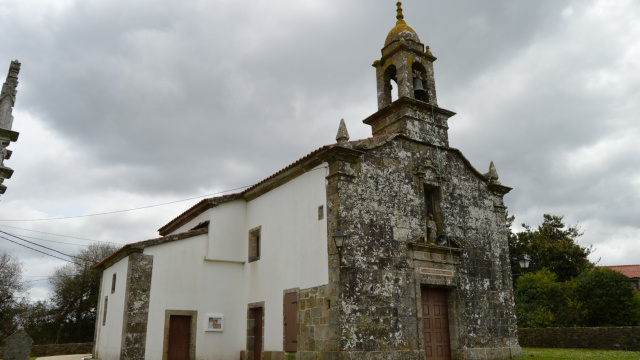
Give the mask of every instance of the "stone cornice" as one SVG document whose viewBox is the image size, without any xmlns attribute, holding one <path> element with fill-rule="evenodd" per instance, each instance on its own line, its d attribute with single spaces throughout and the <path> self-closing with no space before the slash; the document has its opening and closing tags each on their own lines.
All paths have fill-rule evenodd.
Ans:
<svg viewBox="0 0 640 360">
<path fill-rule="evenodd" d="M 382 49 L 381 50 L 382 55 L 379 61 L 382 63 L 387 59 L 391 57 L 395 54 L 403 50 L 414 53 L 420 56 L 423 56 L 428 59 L 432 62 L 438 59 L 437 58 L 424 52 L 424 44 L 410 40 L 404 40 L 400 41 L 395 41 L 389 44 Z"/>
<path fill-rule="evenodd" d="M 400 109 L 404 107 L 413 105 L 426 112 L 429 113 L 433 110 L 433 113 L 443 115 L 448 118 L 453 117 L 457 113 L 430 104 L 426 102 L 406 97 L 402 97 L 363 120 L 363 123 L 370 125 L 381 118 L 385 118 L 396 112 Z"/>
<path fill-rule="evenodd" d="M 353 163 L 365 152 L 362 151 L 343 146 L 335 146 L 320 154 L 317 156 L 325 162 L 345 161 Z"/>
<path fill-rule="evenodd" d="M 510 192 L 512 189 L 513 188 L 509 187 L 499 184 L 495 184 L 490 183 L 488 186 L 489 190 L 490 190 L 498 194 L 503 196 Z"/>
<path fill-rule="evenodd" d="M 413 250 L 423 251 L 428 252 L 433 252 L 434 250 L 438 252 L 447 252 L 451 251 L 457 254 L 464 252 L 454 240 L 450 239 L 451 244 L 455 246 L 451 246 L 453 247 L 444 246 L 433 243 L 417 242 L 411 242 L 406 244 Z"/>
<path fill-rule="evenodd" d="M 9 139 L 10 141 L 15 142 L 18 140 L 19 134 L 18 132 L 6 129 L 4 129 L 0 128 L 0 139 L 3 138 Z"/>
<path fill-rule="evenodd" d="M 8 167 L 2 166 L 0 166 L 0 178 L 7 179 L 11 178 L 12 174 L 13 174 L 14 170 Z"/>
</svg>

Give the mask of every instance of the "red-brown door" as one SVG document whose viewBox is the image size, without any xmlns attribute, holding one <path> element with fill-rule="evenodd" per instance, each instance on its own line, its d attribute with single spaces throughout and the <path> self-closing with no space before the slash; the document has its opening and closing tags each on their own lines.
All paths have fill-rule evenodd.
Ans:
<svg viewBox="0 0 640 360">
<path fill-rule="evenodd" d="M 284 346 L 285 348 L 285 352 L 295 352 L 298 350 L 297 337 L 298 328 L 297 317 L 298 316 L 297 312 L 298 308 L 297 304 L 298 300 L 298 294 L 294 292 L 295 293 L 288 293 L 284 295 L 284 322 L 285 342 Z"/>
<path fill-rule="evenodd" d="M 263 336 L 263 308 L 259 307 L 254 309 L 255 318 L 254 335 L 254 351 L 253 360 L 261 360 L 261 355 L 263 344 L 262 346 Z"/>
<path fill-rule="evenodd" d="M 169 332 L 168 353 L 167 360 L 189 360 L 189 352 L 191 333 L 190 335 L 191 325 L 191 316 L 185 316 L 171 315 L 170 318 Z"/>
<path fill-rule="evenodd" d="M 423 325 L 426 359 L 431 360 L 451 360 L 450 348 L 449 325 L 446 290 L 427 288 L 423 288 L 421 292 L 422 298 L 422 307 Z"/>
</svg>

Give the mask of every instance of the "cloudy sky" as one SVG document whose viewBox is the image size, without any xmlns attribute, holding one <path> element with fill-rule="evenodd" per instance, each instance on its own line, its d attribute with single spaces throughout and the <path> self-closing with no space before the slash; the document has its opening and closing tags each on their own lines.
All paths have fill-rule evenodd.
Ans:
<svg viewBox="0 0 640 360">
<path fill-rule="evenodd" d="M 370 137 L 370 128 L 360 121 L 376 111 L 375 71 L 370 64 L 378 58 L 387 33 L 395 25 L 395 0 L 367 0 L 175 1 L 157 0 L 0 0 L 0 76 L 3 82 L 11 60 L 22 62 L 13 130 L 20 132 L 20 140 L 9 147 L 15 152 L 6 165 L 16 170 L 0 203 L 0 230 L 69 254 L 99 240 L 121 244 L 157 237 L 157 229 L 204 196 L 253 184 L 324 144 L 333 143 L 340 118 L 345 119 L 352 139 Z M 493 159 L 502 183 L 515 188 L 505 199 L 517 223 L 539 224 L 544 213 L 564 215 L 567 224 L 578 224 L 584 232 L 579 244 L 595 246 L 591 259 L 601 265 L 640 264 L 640 120 L 640 2 L 633 0 L 459 1 L 405 0 L 405 19 L 438 58 L 434 68 L 440 106 L 458 113 L 450 122 L 450 144 L 463 152 L 477 169 L 485 173 Z M 47 276 L 63 262 L 0 239 L 0 250 L 12 251 L 22 259 L 32 298 L 47 298 Z M 49 220 L 151 206 L 189 198 L 193 200 L 116 214 Z"/>
</svg>

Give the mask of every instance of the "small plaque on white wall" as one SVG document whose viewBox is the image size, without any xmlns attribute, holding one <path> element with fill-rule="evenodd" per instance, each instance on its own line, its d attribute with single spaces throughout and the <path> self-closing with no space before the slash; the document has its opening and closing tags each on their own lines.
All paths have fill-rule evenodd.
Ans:
<svg viewBox="0 0 640 360">
<path fill-rule="evenodd" d="M 223 315 L 221 314 L 208 314 L 207 317 L 206 331 L 223 331 Z"/>
</svg>

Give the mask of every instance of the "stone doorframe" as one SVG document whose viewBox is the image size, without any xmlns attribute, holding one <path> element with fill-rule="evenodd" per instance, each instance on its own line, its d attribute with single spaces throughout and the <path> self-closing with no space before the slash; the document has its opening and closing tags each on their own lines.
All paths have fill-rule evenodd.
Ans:
<svg viewBox="0 0 640 360">
<path fill-rule="evenodd" d="M 424 350 L 424 332 L 422 320 L 422 309 L 421 288 L 437 288 L 446 290 L 449 319 L 449 325 L 451 356 L 452 360 L 465 358 L 465 355 L 460 353 L 463 346 L 463 338 L 465 331 L 463 318 L 464 314 L 459 299 L 456 279 L 459 275 L 459 260 L 462 250 L 455 247 L 447 247 L 425 242 L 421 243 L 412 243 L 408 244 L 410 248 L 415 279 L 415 287 L 414 291 L 419 341 L 421 349 Z"/>
<path fill-rule="evenodd" d="M 191 316 L 190 331 L 190 335 L 189 356 L 190 360 L 195 360 L 196 339 L 197 331 L 197 321 L 198 323 L 197 315 L 198 311 L 178 310 L 165 310 L 164 334 L 163 347 L 163 351 L 162 360 L 167 360 L 168 354 L 169 341 L 169 337 L 170 319 L 172 315 L 183 316 Z"/>
<path fill-rule="evenodd" d="M 247 309 L 247 324 L 246 347 L 246 359 L 253 359 L 254 347 L 254 339 L 252 338 L 254 333 L 255 319 L 254 317 L 255 315 L 254 309 L 258 308 L 262 308 L 262 345 L 264 348 L 264 332 L 265 306 L 265 301 L 260 301 L 262 302 L 257 302 L 248 304 Z M 260 352 L 264 349 L 259 349 Z"/>
</svg>

